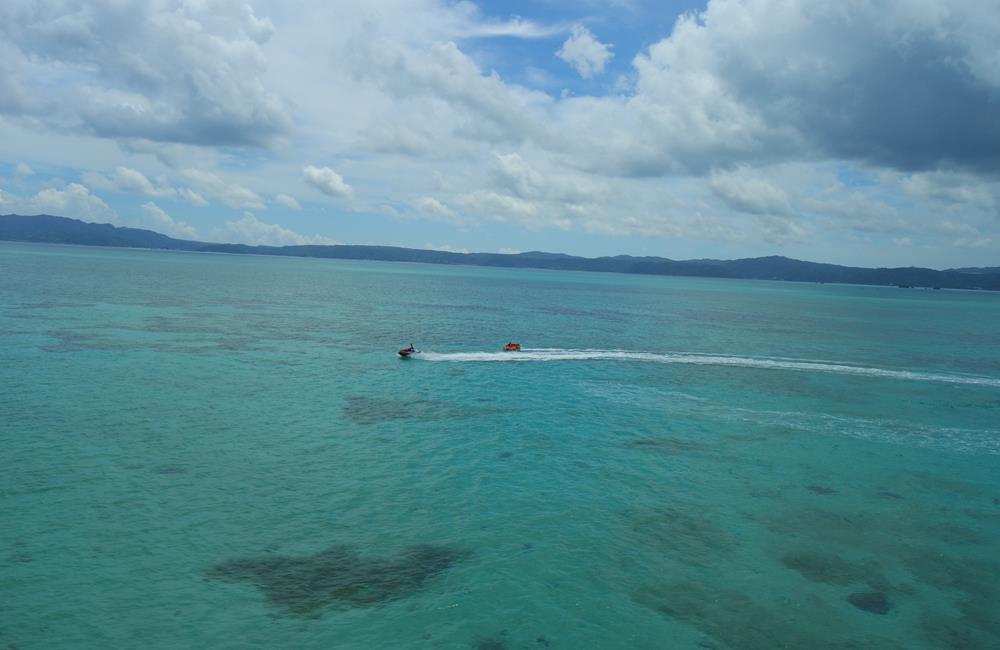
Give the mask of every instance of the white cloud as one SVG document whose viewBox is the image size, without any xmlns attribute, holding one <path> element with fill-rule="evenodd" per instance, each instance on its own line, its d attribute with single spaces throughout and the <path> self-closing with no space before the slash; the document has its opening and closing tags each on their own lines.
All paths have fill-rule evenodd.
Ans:
<svg viewBox="0 0 1000 650">
<path fill-rule="evenodd" d="M 535 200 L 545 200 L 564 204 L 577 205 L 601 200 L 609 195 L 610 188 L 607 180 L 574 170 L 570 173 L 541 172 L 530 164 L 517 152 L 506 154 L 495 153 L 492 162 L 493 178 L 498 187 L 511 192 L 521 198 Z"/>
<path fill-rule="evenodd" d="M 344 180 L 342 176 L 328 167 L 318 167 L 310 165 L 303 168 L 303 176 L 307 183 L 311 185 L 323 193 L 336 198 L 345 198 L 349 199 L 353 198 L 353 190 Z"/>
<path fill-rule="evenodd" d="M 274 197 L 275 201 L 279 204 L 294 210 L 301 210 L 302 208 L 298 201 L 293 197 L 287 194 L 281 193 Z"/>
<path fill-rule="evenodd" d="M 386 204 L 380 204 L 374 209 L 379 213 L 393 219 L 401 219 L 404 217 L 393 206 Z"/>
<path fill-rule="evenodd" d="M 495 21 L 477 22 L 471 24 L 465 33 L 466 37 L 512 37 L 528 39 L 538 39 L 550 37 L 565 31 L 565 27 L 561 25 L 543 25 L 536 22 L 519 18 L 515 18 L 504 22 Z"/>
<path fill-rule="evenodd" d="M 244 209 L 262 209 L 266 207 L 264 201 L 258 194 L 246 187 L 236 183 L 227 182 L 215 174 L 206 171 L 194 169 L 186 169 L 179 175 L 197 188 L 200 192 L 184 195 L 191 202 L 197 204 L 200 197 L 203 201 L 202 193 L 230 207 Z"/>
<path fill-rule="evenodd" d="M 561 59 L 572 65 L 577 72 L 584 78 L 589 78 L 602 72 L 606 64 L 613 56 L 610 45 L 599 42 L 586 27 L 577 24 L 572 27 L 572 32 L 570 38 L 566 40 L 556 54 Z"/>
<path fill-rule="evenodd" d="M 442 144 L 453 146 L 469 142 L 523 141 L 529 138 L 548 139 L 549 122 L 540 111 L 552 105 L 552 98 L 546 94 L 505 83 L 496 72 L 484 74 L 476 63 L 452 42 L 436 43 L 417 48 L 391 42 L 376 42 L 368 45 L 359 64 L 363 66 L 365 75 L 391 94 L 385 107 L 393 120 L 405 119 L 418 132 L 435 134 L 438 149 Z M 420 108 L 408 118 L 398 110 L 403 101 Z M 442 137 L 448 138 L 451 142 L 441 143 Z M 371 115 L 369 119 L 383 119 Z"/>
<path fill-rule="evenodd" d="M 191 204 L 201 207 L 207 206 L 209 203 L 201 194 L 190 189 L 181 187 L 177 190 L 179 196 Z"/>
<path fill-rule="evenodd" d="M 424 196 L 417 199 L 413 202 L 414 207 L 423 215 L 434 218 L 453 220 L 456 216 L 453 210 L 436 199 L 428 196 Z"/>
<path fill-rule="evenodd" d="M 930 172 L 900 174 L 888 172 L 881 175 L 881 181 L 900 187 L 909 196 L 916 199 L 940 204 L 961 206 L 962 209 L 976 208 L 989 210 L 1000 203 L 1000 182 L 990 179 L 980 178 L 972 174 L 938 170 Z"/>
<path fill-rule="evenodd" d="M 22 162 L 17 164 L 15 170 L 15 174 L 19 177 L 25 177 L 30 176 L 34 174 L 34 170 L 30 166 Z"/>
<path fill-rule="evenodd" d="M 457 196 L 455 202 L 472 212 L 488 220 L 517 222 L 529 224 L 533 224 L 538 214 L 538 207 L 533 203 L 520 198 L 488 190 L 478 190 Z"/>
<path fill-rule="evenodd" d="M 972 237 L 980 235 L 980 231 L 974 226 L 967 223 L 955 222 L 947 220 L 935 224 L 930 228 L 935 232 L 950 236 L 960 235 L 968 237 Z"/>
<path fill-rule="evenodd" d="M 162 184 L 155 186 L 142 172 L 123 166 L 118 166 L 110 177 L 94 172 L 83 172 L 83 180 L 91 186 L 99 189 L 125 193 L 138 194 L 159 198 L 173 198 L 177 196 L 177 189 Z"/>
<path fill-rule="evenodd" d="M 336 9 L 337 14 L 348 20 L 360 13 L 368 23 L 367 28 L 372 31 L 372 23 L 381 22 L 378 26 L 398 41 L 415 40 L 415 35 L 422 40 L 435 41 L 501 37 L 527 39 L 547 38 L 566 31 L 568 26 L 560 23 L 548 24 L 516 16 L 506 20 L 484 17 L 482 10 L 471 2 L 455 2 L 432 0 L 410 0 L 396 3 L 379 2 L 379 11 L 351 11 L 358 5 L 354 3 L 341 3 Z"/>
<path fill-rule="evenodd" d="M 77 183 L 70 183 L 63 188 L 51 187 L 43 189 L 33 196 L 24 198 L 5 193 L 0 196 L 0 209 L 7 212 L 29 215 L 38 214 L 47 214 L 75 218 L 85 221 L 101 223 L 116 222 L 118 218 L 117 213 L 98 197 L 90 193 L 89 188 Z"/>
<path fill-rule="evenodd" d="M 800 242 L 806 240 L 810 235 L 810 229 L 803 223 L 791 218 L 768 214 L 759 214 L 757 218 L 761 226 L 762 237 L 764 241 L 774 244 L 785 244 L 791 242 Z"/>
<path fill-rule="evenodd" d="M 822 157 L 860 160 L 907 169 L 917 169 L 948 162 L 976 166 L 1000 166 L 1000 132 L 990 98 L 997 88 L 971 72 L 984 54 L 971 45 L 969 34 L 983 34 L 983 22 L 999 25 L 1000 8 L 986 9 L 984 3 L 962 0 L 932 10 L 927 3 L 893 0 L 876 4 L 851 0 L 834 4 L 797 0 L 712 0 L 703 13 L 683 15 L 670 35 L 633 60 L 638 75 L 635 95 L 624 104 L 629 117 L 638 118 L 630 145 L 654 144 L 655 150 L 640 146 L 622 153 L 635 172 L 662 173 L 673 168 L 695 170 L 742 161 L 767 161 Z"/>
<path fill-rule="evenodd" d="M 960 238 L 953 241 L 952 245 L 957 247 L 975 249 L 987 249 L 992 248 L 992 238 L 986 237 L 973 239 L 967 238 Z"/>
<path fill-rule="evenodd" d="M 851 191 L 844 188 L 819 198 L 807 196 L 798 197 L 797 202 L 802 211 L 830 219 L 832 223 L 864 233 L 903 233 L 912 230 L 913 226 L 908 219 L 901 215 L 899 209 L 881 200 L 875 196 L 858 191 Z"/>
<path fill-rule="evenodd" d="M 712 192 L 726 203 L 733 211 L 762 215 L 773 215 L 790 216 L 792 211 L 788 196 L 781 188 L 777 187 L 761 175 L 745 167 L 731 172 L 716 172 L 711 176 L 710 185 Z"/>
<path fill-rule="evenodd" d="M 7 0 L 0 4 L 0 42 L 5 42 L 6 73 L 0 75 L 18 93 L 6 104 L 7 110 L 56 127 L 113 138 L 133 138 L 204 145 L 266 145 L 288 132 L 292 125 L 285 102 L 263 84 L 267 63 L 261 46 L 275 29 L 267 18 L 258 19 L 250 7 L 240 2 L 124 3 L 98 0 L 85 4 Z"/>
<path fill-rule="evenodd" d="M 115 143 L 119 149 L 131 158 L 135 156 L 151 156 L 162 165 L 172 169 L 195 168 L 210 168 L 217 164 L 224 158 L 219 151 L 213 148 L 179 143 L 154 141 L 139 137 L 115 138 Z"/>
<path fill-rule="evenodd" d="M 539 196 L 546 186 L 545 179 L 534 169 L 516 152 L 506 154 L 494 154 L 494 164 L 497 178 L 500 184 L 506 187 L 522 198 L 530 198 Z"/>
<path fill-rule="evenodd" d="M 226 222 L 224 231 L 219 234 L 223 237 L 228 237 L 231 242 L 255 245 L 286 246 L 291 245 L 320 244 L 332 245 L 338 243 L 335 239 L 321 236 L 305 236 L 276 224 L 270 224 L 259 221 L 251 212 L 245 212 L 240 220 Z"/>
<path fill-rule="evenodd" d="M 148 202 L 141 206 L 145 217 L 145 221 L 149 227 L 153 230 L 172 237 L 190 240 L 197 240 L 198 236 L 195 228 L 182 221 L 175 220 L 168 214 L 153 202 Z"/>
</svg>

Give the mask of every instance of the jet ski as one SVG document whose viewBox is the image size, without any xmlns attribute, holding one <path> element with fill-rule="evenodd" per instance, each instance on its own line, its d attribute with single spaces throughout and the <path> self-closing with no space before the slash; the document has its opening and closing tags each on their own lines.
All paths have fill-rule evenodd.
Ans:
<svg viewBox="0 0 1000 650">
<path fill-rule="evenodd" d="M 412 344 L 407 348 L 399 349 L 398 354 L 403 359 L 409 358 L 413 355 L 418 353 L 419 351 L 414 348 Z"/>
<path fill-rule="evenodd" d="M 503 347 L 503 351 L 521 351 L 521 344 L 517 343 L 510 342 Z"/>
</svg>

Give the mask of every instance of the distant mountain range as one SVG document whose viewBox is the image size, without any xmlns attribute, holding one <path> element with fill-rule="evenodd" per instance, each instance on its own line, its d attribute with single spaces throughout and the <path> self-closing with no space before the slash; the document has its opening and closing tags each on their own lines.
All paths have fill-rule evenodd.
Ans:
<svg viewBox="0 0 1000 650">
<path fill-rule="evenodd" d="M 346 259 L 476 265 L 481 266 L 708 277 L 916 287 L 1000 290 L 1000 267 L 951 269 L 942 271 L 916 267 L 894 268 L 861 268 L 809 262 L 777 256 L 731 260 L 698 259 L 681 261 L 658 257 L 638 257 L 622 255 L 612 257 L 586 258 L 557 253 L 529 252 L 516 254 L 460 253 L 384 246 L 333 245 L 261 246 L 210 243 L 175 239 L 153 231 L 82 222 L 78 220 L 48 215 L 25 216 L 0 214 L 0 240 L 206 252 Z"/>
</svg>

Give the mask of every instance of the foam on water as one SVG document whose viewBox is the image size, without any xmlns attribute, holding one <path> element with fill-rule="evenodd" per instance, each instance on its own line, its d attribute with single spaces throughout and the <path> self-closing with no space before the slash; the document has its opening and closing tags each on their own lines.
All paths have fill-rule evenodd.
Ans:
<svg viewBox="0 0 1000 650">
<path fill-rule="evenodd" d="M 683 364 L 738 367 L 845 374 L 915 381 L 929 381 L 956 384 L 989 386 L 1000 388 L 1000 379 L 985 377 L 946 374 L 876 368 L 813 360 L 799 360 L 771 357 L 748 357 L 686 353 L 665 353 L 619 350 L 536 348 L 525 348 L 518 352 L 464 352 L 446 353 L 422 352 L 417 358 L 429 361 L 460 362 L 537 362 L 566 361 L 596 361 L 600 360 L 653 362 L 668 364 Z"/>
</svg>

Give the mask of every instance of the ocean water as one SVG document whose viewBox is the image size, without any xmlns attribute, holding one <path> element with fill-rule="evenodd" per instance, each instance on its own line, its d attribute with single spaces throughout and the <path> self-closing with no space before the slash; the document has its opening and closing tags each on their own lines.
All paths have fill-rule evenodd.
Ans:
<svg viewBox="0 0 1000 650">
<path fill-rule="evenodd" d="M 1000 636 L 1000 294 L 99 249 L 2 243 L 0 258 L 0 648 L 479 648 L 484 650 L 562 648 L 997 648 Z M 403 361 L 394 352 L 412 342 L 423 354 Z M 525 346 L 519 354 L 498 351 L 509 340 Z"/>
</svg>

